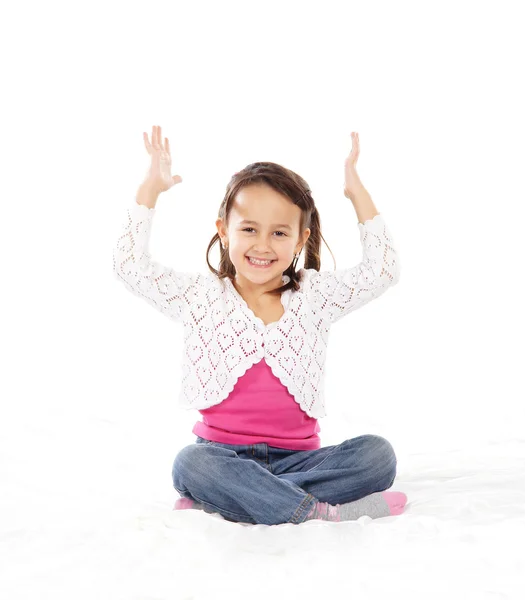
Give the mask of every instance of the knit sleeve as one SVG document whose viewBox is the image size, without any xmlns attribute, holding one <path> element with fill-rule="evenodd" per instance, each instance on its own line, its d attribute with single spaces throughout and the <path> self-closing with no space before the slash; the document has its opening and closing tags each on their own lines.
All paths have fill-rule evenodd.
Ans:
<svg viewBox="0 0 525 600">
<path fill-rule="evenodd" d="M 201 273 L 178 272 L 151 259 L 148 249 L 152 220 L 156 210 L 139 204 L 135 201 L 133 205 L 127 209 L 127 214 L 120 233 L 113 248 L 113 272 L 115 277 L 123 283 L 127 289 L 135 295 L 142 298 L 155 308 L 177 322 L 182 322 L 184 317 L 184 311 L 197 292 L 199 280 L 205 277 Z"/>
<path fill-rule="evenodd" d="M 372 219 L 366 220 L 363 224 L 358 223 L 363 254 L 362 260 L 357 266 L 347 269 L 341 269 L 333 271 L 312 271 L 310 289 L 314 302 L 328 313 L 330 322 L 334 323 L 345 316 L 383 294 L 389 287 L 395 285 L 399 279 L 400 270 L 399 257 L 394 246 L 394 242 L 382 215 L 378 214 Z"/>
</svg>

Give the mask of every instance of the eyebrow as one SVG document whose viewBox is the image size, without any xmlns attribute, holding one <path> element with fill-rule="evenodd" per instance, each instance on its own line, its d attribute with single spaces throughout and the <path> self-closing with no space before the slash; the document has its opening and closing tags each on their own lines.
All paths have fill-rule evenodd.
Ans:
<svg viewBox="0 0 525 600">
<path fill-rule="evenodd" d="M 255 221 L 251 220 L 244 220 L 240 221 L 239 225 L 252 224 L 258 225 L 260 224 Z M 292 230 L 292 229 L 289 225 L 285 224 L 276 224 L 272 227 L 286 228 L 290 230 Z"/>
</svg>

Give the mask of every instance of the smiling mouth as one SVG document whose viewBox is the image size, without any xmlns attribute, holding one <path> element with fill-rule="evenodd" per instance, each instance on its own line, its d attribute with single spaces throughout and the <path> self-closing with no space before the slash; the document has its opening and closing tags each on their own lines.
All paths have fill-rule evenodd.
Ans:
<svg viewBox="0 0 525 600">
<path fill-rule="evenodd" d="M 272 260 L 266 263 L 266 262 L 263 264 L 258 264 L 250 260 L 250 257 L 246 256 L 246 259 L 249 264 L 254 267 L 264 268 L 268 268 L 272 263 L 277 261 L 276 260 Z"/>
</svg>

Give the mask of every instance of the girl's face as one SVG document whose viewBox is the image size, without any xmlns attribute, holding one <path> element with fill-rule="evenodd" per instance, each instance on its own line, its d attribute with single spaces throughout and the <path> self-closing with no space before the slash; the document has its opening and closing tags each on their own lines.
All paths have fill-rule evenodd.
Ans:
<svg viewBox="0 0 525 600">
<path fill-rule="evenodd" d="M 245 186 L 238 192 L 230 213 L 227 228 L 220 218 L 216 223 L 221 242 L 227 245 L 227 251 L 236 271 L 235 279 L 236 287 L 247 294 L 258 297 L 268 291 L 282 286 L 282 274 L 291 264 L 294 259 L 294 254 L 300 252 L 310 234 L 310 229 L 305 229 L 301 236 L 299 230 L 301 210 L 286 197 L 264 184 Z M 248 257 L 272 261 L 266 268 L 250 264 Z"/>
</svg>

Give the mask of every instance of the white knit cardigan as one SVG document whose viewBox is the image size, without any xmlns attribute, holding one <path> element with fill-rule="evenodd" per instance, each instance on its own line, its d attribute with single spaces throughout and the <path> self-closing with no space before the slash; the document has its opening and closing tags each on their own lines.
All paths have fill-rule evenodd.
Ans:
<svg viewBox="0 0 525 600">
<path fill-rule="evenodd" d="M 238 379 L 254 364 L 264 358 L 274 374 L 285 386 L 304 412 L 314 418 L 325 417 L 324 378 L 327 344 L 331 325 L 346 315 L 381 295 L 398 281 L 400 272 L 399 257 L 394 247 L 392 238 L 381 214 L 358 225 L 363 252 L 362 261 L 356 267 L 331 271 L 317 271 L 313 269 L 300 269 L 301 282 L 299 291 L 286 290 L 280 298 L 285 311 L 279 321 L 267 325 L 252 312 L 229 278 L 221 280 L 214 273 L 181 272 L 153 261 L 148 252 L 152 220 L 156 210 L 134 202 L 126 211 L 126 217 L 113 249 L 113 272 L 126 288 L 184 327 L 181 381 L 178 404 L 183 409 L 206 409 L 223 401 L 233 389 Z M 283 276 L 283 282 L 288 282 L 288 276 Z"/>
</svg>

